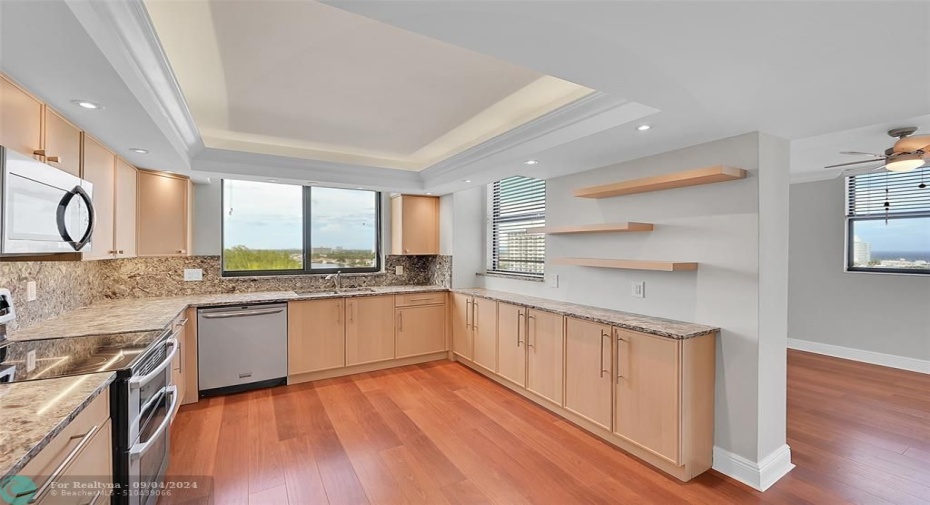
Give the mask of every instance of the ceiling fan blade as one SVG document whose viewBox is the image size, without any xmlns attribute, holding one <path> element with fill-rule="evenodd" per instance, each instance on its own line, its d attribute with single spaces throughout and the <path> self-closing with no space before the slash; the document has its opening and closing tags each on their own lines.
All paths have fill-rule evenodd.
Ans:
<svg viewBox="0 0 930 505">
<path fill-rule="evenodd" d="M 853 162 L 838 164 L 823 167 L 828 169 L 861 164 L 866 163 L 874 163 L 878 161 L 885 161 L 883 160 L 872 159 L 870 160 L 865 160 Z"/>
<path fill-rule="evenodd" d="M 878 158 L 884 158 L 884 155 L 880 154 L 871 153 L 855 151 L 842 151 L 838 154 L 849 155 L 855 155 L 872 156 Z"/>
<path fill-rule="evenodd" d="M 887 172 L 888 171 L 885 167 L 885 165 L 881 165 L 876 167 L 867 167 L 855 168 L 843 170 L 837 173 L 836 177 L 846 177 L 862 175 L 873 173 Z"/>
<path fill-rule="evenodd" d="M 896 142 L 893 147 L 893 152 L 898 153 L 911 152 L 923 149 L 930 145 L 930 135 L 921 135 L 917 136 L 904 137 Z"/>
</svg>

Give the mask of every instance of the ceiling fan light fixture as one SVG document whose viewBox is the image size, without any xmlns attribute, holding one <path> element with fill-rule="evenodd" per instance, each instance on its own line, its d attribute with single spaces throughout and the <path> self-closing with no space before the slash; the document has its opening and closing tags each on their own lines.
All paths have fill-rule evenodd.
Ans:
<svg viewBox="0 0 930 505">
<path fill-rule="evenodd" d="M 905 154 L 898 156 L 892 161 L 886 164 L 885 168 L 890 171 L 895 172 L 910 172 L 924 165 L 925 161 L 920 153 L 914 153 L 910 154 Z"/>
</svg>

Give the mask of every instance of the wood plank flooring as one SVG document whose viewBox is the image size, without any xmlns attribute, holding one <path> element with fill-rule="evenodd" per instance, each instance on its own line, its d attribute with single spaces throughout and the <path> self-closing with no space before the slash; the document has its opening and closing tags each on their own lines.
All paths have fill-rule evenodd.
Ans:
<svg viewBox="0 0 930 505">
<path fill-rule="evenodd" d="M 190 503 L 295 505 L 334 504 L 562 504 L 585 503 L 624 504 L 930 504 L 930 376 L 789 350 L 788 383 L 788 439 L 797 468 L 763 495 L 713 471 L 682 484 L 459 364 L 444 361 L 210 399 L 182 408 L 173 426 L 169 479 L 187 480 L 193 475 L 200 483 L 199 489 L 175 490 L 162 504 Z"/>
</svg>

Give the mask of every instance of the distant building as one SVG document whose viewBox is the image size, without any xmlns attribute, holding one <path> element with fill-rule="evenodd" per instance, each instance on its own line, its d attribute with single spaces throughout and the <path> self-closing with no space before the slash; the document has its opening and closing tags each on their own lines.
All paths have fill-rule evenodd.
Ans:
<svg viewBox="0 0 930 505">
<path fill-rule="evenodd" d="M 853 253 L 853 265 L 868 265 L 871 261 L 871 249 L 869 243 L 861 240 L 858 236 L 854 236 Z"/>
</svg>

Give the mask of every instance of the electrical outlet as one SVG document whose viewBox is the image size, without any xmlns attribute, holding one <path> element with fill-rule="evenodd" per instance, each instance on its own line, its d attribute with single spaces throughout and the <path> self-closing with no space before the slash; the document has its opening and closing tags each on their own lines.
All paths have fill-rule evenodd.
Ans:
<svg viewBox="0 0 930 505">
<path fill-rule="evenodd" d="M 37 298 L 37 286 L 35 281 L 27 281 L 27 288 L 26 301 L 35 301 Z"/>
<path fill-rule="evenodd" d="M 26 372 L 28 373 L 33 371 L 36 367 L 36 350 L 32 350 L 27 352 L 26 361 Z"/>
<path fill-rule="evenodd" d="M 632 291 L 631 293 L 633 297 L 645 298 L 645 283 L 642 281 L 632 282 Z"/>
<path fill-rule="evenodd" d="M 184 269 L 184 281 L 203 281 L 203 269 Z"/>
<path fill-rule="evenodd" d="M 551 288 L 558 288 L 559 286 L 559 275 L 557 274 L 550 274 L 548 277 L 548 286 Z"/>
<path fill-rule="evenodd" d="M 399 266 L 395 266 L 395 275 L 399 276 L 403 276 L 405 275 L 404 271 L 404 267 L 401 265 L 397 265 Z"/>
</svg>

